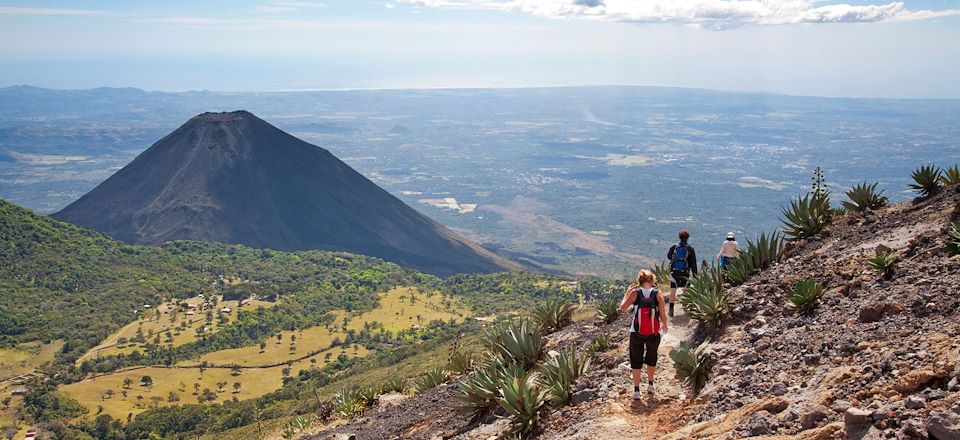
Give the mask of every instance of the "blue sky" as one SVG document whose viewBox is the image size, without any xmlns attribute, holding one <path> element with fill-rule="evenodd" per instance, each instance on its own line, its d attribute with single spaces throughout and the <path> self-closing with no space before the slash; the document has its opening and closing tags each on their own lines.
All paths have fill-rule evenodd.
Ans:
<svg viewBox="0 0 960 440">
<path fill-rule="evenodd" d="M 432 87 L 500 87 L 617 84 L 675 86 L 827 96 L 960 98 L 960 1 L 933 0 L 907 2 L 794 0 L 363 0 L 289 1 L 10 1 L 0 0 L 0 86 L 23 84 L 60 88 L 128 86 L 154 90 L 221 90 L 225 91 Z"/>
</svg>

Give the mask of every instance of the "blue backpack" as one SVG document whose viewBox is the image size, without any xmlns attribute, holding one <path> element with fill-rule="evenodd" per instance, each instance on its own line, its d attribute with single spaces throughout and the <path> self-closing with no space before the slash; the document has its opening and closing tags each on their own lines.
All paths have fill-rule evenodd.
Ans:
<svg viewBox="0 0 960 440">
<path fill-rule="evenodd" d="M 671 270 L 675 272 L 686 272 L 689 267 L 687 262 L 689 254 L 687 246 L 681 243 L 674 248 L 673 257 L 671 261 Z"/>
</svg>

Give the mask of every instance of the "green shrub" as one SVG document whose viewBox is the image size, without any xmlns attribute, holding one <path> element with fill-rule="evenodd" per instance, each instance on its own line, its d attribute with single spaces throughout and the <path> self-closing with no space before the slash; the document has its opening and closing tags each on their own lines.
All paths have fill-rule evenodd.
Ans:
<svg viewBox="0 0 960 440">
<path fill-rule="evenodd" d="M 455 351 L 450 357 L 447 368 L 451 373 L 459 375 L 469 372 L 474 367 L 476 355 L 472 352 L 464 351 Z"/>
<path fill-rule="evenodd" d="M 943 174 L 941 177 L 941 181 L 944 186 L 952 186 L 960 184 L 960 168 L 956 164 L 943 170 Z"/>
<path fill-rule="evenodd" d="M 547 400 L 547 391 L 541 386 L 538 373 L 532 372 L 524 372 L 517 370 L 511 372 L 505 377 L 499 394 L 496 399 L 497 404 L 505 411 L 512 421 L 512 432 L 521 436 L 529 432 L 536 424 L 539 419 L 541 408 Z"/>
<path fill-rule="evenodd" d="M 542 334 L 539 326 L 527 318 L 511 322 L 509 325 L 502 325 L 494 326 L 484 330 L 483 343 L 493 358 L 500 357 L 505 363 L 517 363 L 525 369 L 529 369 L 535 364 L 542 354 Z"/>
<path fill-rule="evenodd" d="M 543 332 L 549 332 L 558 330 L 571 322 L 572 316 L 575 310 L 575 305 L 564 299 L 551 298 L 537 304 L 534 308 L 532 314 L 534 319 L 538 324 Z"/>
<path fill-rule="evenodd" d="M 441 385 L 448 380 L 450 376 L 448 372 L 442 368 L 436 367 L 428 371 L 414 380 L 414 388 L 418 394 Z"/>
<path fill-rule="evenodd" d="M 958 222 L 953 222 L 948 230 L 946 240 L 946 250 L 949 255 L 953 256 L 960 255 L 960 221 L 956 221 Z"/>
<path fill-rule="evenodd" d="M 601 299 L 595 303 L 595 308 L 598 316 L 604 324 L 610 324 L 616 320 L 620 313 L 619 307 L 620 301 L 614 298 L 610 298 L 606 299 Z"/>
<path fill-rule="evenodd" d="M 591 354 L 608 350 L 610 346 L 610 342 L 608 336 L 604 334 L 601 334 L 594 338 L 588 346 L 586 351 Z"/>
<path fill-rule="evenodd" d="M 465 378 L 459 383 L 455 396 L 460 403 L 456 410 L 471 415 L 473 420 L 479 419 L 490 410 L 498 406 L 496 401 L 504 382 L 504 378 L 508 376 L 516 376 L 524 373 L 523 368 L 516 364 L 504 364 L 500 359 L 496 359 L 487 365 L 477 370 Z"/>
<path fill-rule="evenodd" d="M 333 400 L 333 409 L 337 414 L 346 419 L 351 419 L 362 412 L 366 406 L 364 401 L 358 390 L 352 389 L 341 389 L 335 396 Z"/>
<path fill-rule="evenodd" d="M 686 386 L 690 387 L 694 394 L 698 393 L 705 385 L 707 380 L 710 367 L 709 346 L 709 342 L 704 342 L 694 349 L 690 348 L 686 341 L 683 341 L 678 348 L 670 349 L 669 356 L 674 365 L 677 378 L 682 380 Z"/>
<path fill-rule="evenodd" d="M 792 291 L 788 295 L 788 299 L 793 307 L 803 313 L 808 313 L 817 307 L 824 290 L 823 286 L 813 280 L 805 280 L 797 283 Z"/>
<path fill-rule="evenodd" d="M 572 384 L 588 370 L 590 362 L 589 356 L 578 356 L 575 350 L 563 352 L 547 361 L 541 368 L 550 405 L 555 408 L 559 408 L 568 404 L 571 396 L 570 389 Z"/>
<path fill-rule="evenodd" d="M 865 182 L 855 186 L 845 193 L 849 200 L 842 202 L 843 207 L 850 211 L 861 212 L 879 209 L 887 205 L 888 199 L 883 195 L 883 191 L 877 192 L 878 183 L 868 184 Z"/>
<path fill-rule="evenodd" d="M 397 376 L 389 380 L 381 387 L 384 393 L 403 393 L 406 389 L 408 384 L 406 378 Z"/>
<path fill-rule="evenodd" d="M 877 252 L 874 257 L 868 259 L 868 264 L 875 270 L 885 279 L 891 279 L 895 272 L 898 261 L 897 256 L 891 251 L 885 251 L 881 252 Z"/>
<path fill-rule="evenodd" d="M 933 165 L 926 165 L 917 168 L 911 175 L 915 183 L 911 184 L 910 188 L 918 193 L 922 197 L 927 197 L 937 194 L 941 189 L 943 173 L 941 169 Z"/>
<path fill-rule="evenodd" d="M 701 271 L 699 275 L 693 278 L 681 297 L 680 302 L 689 316 L 697 321 L 715 326 L 719 326 L 729 310 L 729 300 L 727 292 L 723 285 L 724 279 L 724 273 L 718 268 L 708 268 Z"/>
<path fill-rule="evenodd" d="M 829 197 L 807 194 L 791 201 L 790 206 L 782 209 L 783 217 L 784 233 L 794 239 L 810 238 L 820 234 L 827 226 L 830 214 Z"/>
<path fill-rule="evenodd" d="M 845 216 L 848 212 L 846 208 L 842 206 L 841 207 L 837 207 L 830 210 L 831 216 L 835 218 L 841 217 Z"/>
</svg>

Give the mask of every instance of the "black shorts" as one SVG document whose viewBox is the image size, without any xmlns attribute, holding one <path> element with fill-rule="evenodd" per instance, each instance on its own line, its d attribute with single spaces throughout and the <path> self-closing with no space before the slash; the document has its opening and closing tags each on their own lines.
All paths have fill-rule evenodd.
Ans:
<svg viewBox="0 0 960 440">
<path fill-rule="evenodd" d="M 643 336 L 639 335 L 635 332 L 630 332 L 629 351 L 630 363 L 632 369 L 641 369 L 644 365 L 653 366 L 657 366 L 658 348 L 662 337 L 658 334 L 650 336 Z"/>
<path fill-rule="evenodd" d="M 681 272 L 672 272 L 670 276 L 670 288 L 686 288 L 688 281 L 688 274 Z"/>
</svg>

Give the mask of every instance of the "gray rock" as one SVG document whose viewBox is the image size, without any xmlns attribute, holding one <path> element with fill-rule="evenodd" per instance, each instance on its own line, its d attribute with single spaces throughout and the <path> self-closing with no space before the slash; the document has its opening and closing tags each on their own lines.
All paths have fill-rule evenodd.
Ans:
<svg viewBox="0 0 960 440">
<path fill-rule="evenodd" d="M 848 407 L 844 414 L 844 425 L 851 426 L 863 425 L 871 423 L 871 411 L 853 407 Z"/>
<path fill-rule="evenodd" d="M 839 412 L 844 412 L 852 406 L 848 401 L 844 400 L 835 400 L 830 406 L 834 411 Z"/>
<path fill-rule="evenodd" d="M 777 396 L 781 396 L 787 394 L 788 388 L 786 384 L 778 382 L 772 385 L 769 390 L 770 394 Z"/>
<path fill-rule="evenodd" d="M 748 423 L 748 429 L 752 437 L 753 436 L 758 436 L 770 434 L 772 431 L 772 424 L 769 418 L 762 412 L 751 414 Z"/>
<path fill-rule="evenodd" d="M 742 356 L 740 360 L 740 364 L 746 365 L 753 364 L 759 361 L 759 357 L 757 353 L 753 352 L 749 352 Z"/>
<path fill-rule="evenodd" d="M 926 403 L 922 397 L 916 396 L 910 396 L 906 399 L 905 404 L 906 408 L 911 409 L 920 409 L 925 407 Z"/>
<path fill-rule="evenodd" d="M 817 426 L 819 422 L 826 418 L 829 411 L 829 409 L 821 405 L 815 405 L 804 410 L 800 416 L 800 421 L 801 427 L 805 430 L 811 429 Z"/>
<path fill-rule="evenodd" d="M 948 410 L 936 412 L 932 413 L 926 423 L 926 427 L 931 439 L 940 440 L 960 440 L 960 404 Z"/>
<path fill-rule="evenodd" d="M 596 391 L 591 389 L 588 389 L 576 392 L 571 396 L 571 405 L 578 405 L 584 402 L 595 399 L 597 395 Z"/>
</svg>

